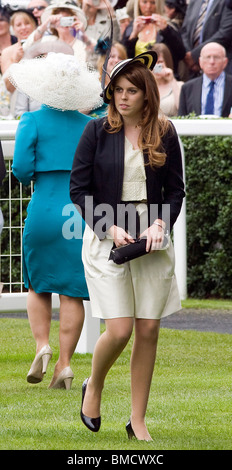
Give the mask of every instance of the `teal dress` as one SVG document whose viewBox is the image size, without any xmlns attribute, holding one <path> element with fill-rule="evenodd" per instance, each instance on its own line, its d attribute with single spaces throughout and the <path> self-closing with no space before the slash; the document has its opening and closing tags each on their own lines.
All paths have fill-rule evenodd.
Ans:
<svg viewBox="0 0 232 470">
<path fill-rule="evenodd" d="M 84 221 L 70 200 L 69 191 L 70 174 L 73 160 L 77 145 L 85 126 L 90 118 L 76 111 L 60 111 L 49 108 L 43 105 L 38 111 L 24 113 L 20 120 L 16 134 L 15 149 L 12 170 L 17 179 L 25 185 L 34 180 L 34 191 L 28 207 L 23 236 L 23 272 L 25 287 L 31 286 L 36 293 L 49 292 L 88 299 L 88 293 L 81 256 L 82 246 L 82 237 L 84 229 Z"/>
</svg>

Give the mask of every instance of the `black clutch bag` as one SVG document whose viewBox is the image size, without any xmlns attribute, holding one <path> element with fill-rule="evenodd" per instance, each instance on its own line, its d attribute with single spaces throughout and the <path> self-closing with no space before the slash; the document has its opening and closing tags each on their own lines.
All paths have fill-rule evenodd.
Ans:
<svg viewBox="0 0 232 470">
<path fill-rule="evenodd" d="M 146 238 L 142 238 L 140 239 L 136 239 L 134 243 L 130 243 L 126 245 L 118 247 L 119 248 L 113 247 L 111 250 L 109 260 L 113 260 L 115 264 L 122 264 L 126 262 L 144 255 L 148 253 L 147 251 L 146 253 Z"/>
<path fill-rule="evenodd" d="M 112 248 L 110 253 L 109 260 L 113 260 L 114 262 L 115 263 L 119 265 L 149 253 L 149 252 L 146 251 L 146 243 L 147 239 L 145 238 L 137 238 L 134 243 L 130 243 L 126 245 L 118 247 L 119 248 L 115 247 Z M 164 236 L 164 239 L 163 244 L 161 250 L 168 248 L 169 244 L 169 240 L 168 236 Z"/>
</svg>

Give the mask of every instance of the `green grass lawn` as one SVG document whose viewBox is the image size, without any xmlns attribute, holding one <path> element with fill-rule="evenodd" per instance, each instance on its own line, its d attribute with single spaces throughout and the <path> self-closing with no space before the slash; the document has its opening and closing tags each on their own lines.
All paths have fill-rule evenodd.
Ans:
<svg viewBox="0 0 232 470">
<path fill-rule="evenodd" d="M 231 314 L 232 312 L 232 300 L 226 299 L 193 299 L 189 298 L 187 299 L 182 301 L 182 307 L 186 309 L 209 309 L 218 310 L 222 309 L 223 310 L 231 310 Z"/>
<path fill-rule="evenodd" d="M 72 360 L 72 367 L 75 376 L 71 391 L 47 389 L 53 373 L 53 368 L 58 356 L 58 337 L 59 321 L 52 321 L 50 344 L 54 354 L 43 382 L 36 385 L 27 384 L 26 376 L 34 356 L 35 346 L 27 319 L 0 319 L 0 449 L 63 450 L 158 450 L 232 450 L 232 336 L 227 334 L 205 333 L 193 331 L 180 331 L 161 329 L 157 359 L 147 414 L 147 424 L 154 441 L 149 443 L 128 440 L 124 427 L 130 415 L 130 379 L 129 362 L 132 340 L 108 374 L 104 390 L 102 404 L 102 425 L 99 433 L 93 434 L 85 428 L 80 419 L 81 387 L 83 381 L 91 372 L 91 354 L 81 355 L 75 354 Z"/>
</svg>

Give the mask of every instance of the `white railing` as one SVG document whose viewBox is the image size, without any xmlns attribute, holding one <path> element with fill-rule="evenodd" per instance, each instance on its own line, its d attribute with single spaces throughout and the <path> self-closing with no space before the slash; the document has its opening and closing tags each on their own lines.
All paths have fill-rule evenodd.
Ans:
<svg viewBox="0 0 232 470">
<path fill-rule="evenodd" d="M 20 240 L 22 240 L 23 223 L 22 212 L 23 202 L 27 203 L 31 195 L 24 197 L 22 185 L 19 183 L 19 195 L 17 199 L 19 203 L 20 223 L 14 226 L 11 214 L 11 187 L 9 181 L 9 213 L 7 216 L 10 224 L 6 224 L 3 230 L 9 230 L 9 253 L 5 254 L 0 253 L 0 267 L 1 261 L 5 255 L 9 258 L 9 286 L 8 293 L 3 293 L 0 299 L 0 311 L 26 311 L 26 294 L 23 290 L 23 283 L 22 272 L 21 253 L 14 253 L 14 249 L 12 241 L 12 235 L 14 230 L 18 230 L 20 234 Z M 181 212 L 174 227 L 174 245 L 176 261 L 176 275 L 181 298 L 185 299 L 187 295 L 187 269 L 186 226 L 186 199 L 184 201 Z M 175 119 L 173 122 L 176 128 L 179 137 L 183 136 L 208 135 L 232 135 L 232 121 L 228 119 L 211 120 L 207 119 Z M 99 334 L 100 323 L 95 319 L 90 319 L 91 315 L 89 302 L 85 302 L 86 320 L 82 335 L 83 339 L 79 343 L 79 352 L 92 352 L 96 340 Z M 15 133 L 19 122 L 14 120 L 10 121 L 5 121 L 0 121 L 0 139 L 2 142 L 4 156 L 6 160 L 12 160 L 14 145 Z M 20 271 L 20 278 L 16 281 L 12 280 L 11 269 L 12 261 L 14 257 L 19 257 L 21 266 Z M 59 299 L 57 295 L 53 295 L 53 309 L 59 309 Z M 20 286 L 20 292 L 14 293 L 14 284 Z M 185 162 L 183 146 L 181 144 L 183 161 L 183 165 L 185 168 Z M 95 320 L 94 328 L 91 322 Z M 95 337 L 91 339 L 92 332 Z"/>
</svg>

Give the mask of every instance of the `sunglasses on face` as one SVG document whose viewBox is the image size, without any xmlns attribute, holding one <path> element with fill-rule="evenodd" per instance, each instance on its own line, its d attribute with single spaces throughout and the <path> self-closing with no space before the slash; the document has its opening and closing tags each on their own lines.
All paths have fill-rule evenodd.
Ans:
<svg viewBox="0 0 232 470">
<path fill-rule="evenodd" d="M 46 8 L 44 7 L 46 6 L 33 6 L 35 7 L 27 8 L 27 10 L 32 13 L 34 13 L 32 12 L 36 9 L 40 11 Z"/>
</svg>

